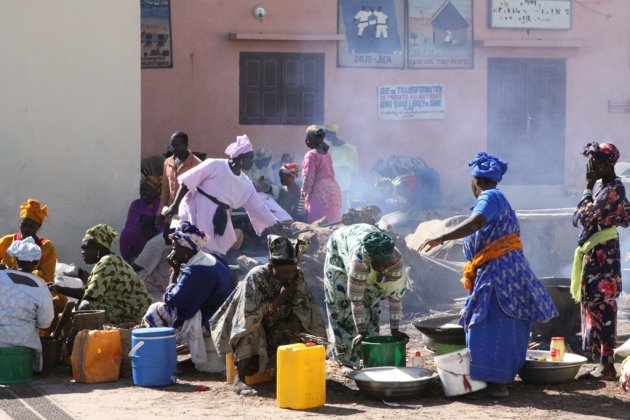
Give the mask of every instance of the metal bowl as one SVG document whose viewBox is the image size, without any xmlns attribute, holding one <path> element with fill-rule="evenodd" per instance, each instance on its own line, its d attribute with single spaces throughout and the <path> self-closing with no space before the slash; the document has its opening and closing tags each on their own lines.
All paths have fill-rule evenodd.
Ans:
<svg viewBox="0 0 630 420">
<path fill-rule="evenodd" d="M 423 390 L 438 377 L 437 373 L 425 368 L 401 367 L 374 367 L 353 371 L 346 375 L 355 381 L 360 391 L 370 398 L 382 400 L 383 399 L 391 400 L 420 397 Z"/>
<path fill-rule="evenodd" d="M 425 337 L 425 343 L 428 348 L 433 351 L 435 350 L 435 343 L 454 345 L 466 345 L 464 328 L 456 324 L 459 322 L 460 316 L 458 315 L 451 315 L 449 316 L 432 317 L 423 320 L 415 321 L 413 324 L 418 330 L 422 332 Z M 456 325 L 444 327 L 448 324 L 454 324 Z"/>
<path fill-rule="evenodd" d="M 569 382 L 574 380 L 580 368 L 587 360 L 585 357 L 571 353 L 565 353 L 564 360 L 559 362 L 537 360 L 543 356 L 549 357 L 549 351 L 543 351 L 529 350 L 527 353 L 527 358 L 518 375 L 524 382 L 532 384 L 559 384 Z"/>
</svg>

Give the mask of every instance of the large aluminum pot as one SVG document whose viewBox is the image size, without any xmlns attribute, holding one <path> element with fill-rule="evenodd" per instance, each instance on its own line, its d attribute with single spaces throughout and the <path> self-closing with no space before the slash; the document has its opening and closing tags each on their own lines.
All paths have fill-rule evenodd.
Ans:
<svg viewBox="0 0 630 420">
<path fill-rule="evenodd" d="M 580 308 L 578 303 L 573 300 L 570 293 L 570 278 L 563 278 L 548 277 L 539 279 L 541 280 L 559 312 L 559 316 L 545 323 L 535 321 L 532 325 L 532 332 L 533 336 L 549 337 L 558 336 L 567 337 L 580 332 L 581 326 Z"/>
</svg>

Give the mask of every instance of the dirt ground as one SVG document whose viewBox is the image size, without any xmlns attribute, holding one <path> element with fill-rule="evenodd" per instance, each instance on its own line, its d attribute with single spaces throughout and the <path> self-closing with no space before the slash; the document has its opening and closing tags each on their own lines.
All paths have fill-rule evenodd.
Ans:
<svg viewBox="0 0 630 420">
<path fill-rule="evenodd" d="M 564 385 L 546 386 L 524 384 L 518 377 L 510 386 L 511 397 L 503 400 L 475 399 L 469 397 L 445 398 L 439 383 L 435 383 L 422 395 L 415 399 L 398 401 L 415 407 L 390 407 L 382 401 L 369 399 L 361 395 L 353 381 L 341 375 L 335 365 L 328 363 L 326 405 L 313 410 L 295 411 L 276 407 L 274 382 L 255 385 L 258 395 L 243 398 L 234 394 L 223 375 L 197 372 L 187 357 L 183 355 L 180 359 L 177 385 L 163 388 L 143 388 L 134 386 L 130 377 L 117 382 L 102 384 L 82 384 L 73 382 L 68 367 L 60 366 L 52 375 L 38 376 L 29 384 L 0 387 L 0 419 L 18 418 L 93 419 L 175 418 L 200 419 L 241 418 L 256 419 L 313 418 L 329 416 L 368 419 L 429 417 L 449 419 L 458 418 L 480 419 L 485 418 L 542 418 L 552 416 L 559 419 L 589 418 L 630 418 L 630 393 L 624 393 L 617 382 L 578 380 Z M 432 356 L 425 351 L 421 335 L 407 319 L 401 329 L 412 337 L 407 347 L 409 355 L 419 349 L 427 358 L 426 367 L 434 369 Z M 621 301 L 619 339 L 624 341 L 630 337 L 630 296 L 626 295 Z M 19 402 L 30 407 L 30 417 L 8 408 L 10 402 L 2 398 L 23 397 Z M 43 409 L 42 397 L 56 408 L 55 412 Z M 580 374 L 595 365 L 587 364 L 582 367 Z"/>
</svg>

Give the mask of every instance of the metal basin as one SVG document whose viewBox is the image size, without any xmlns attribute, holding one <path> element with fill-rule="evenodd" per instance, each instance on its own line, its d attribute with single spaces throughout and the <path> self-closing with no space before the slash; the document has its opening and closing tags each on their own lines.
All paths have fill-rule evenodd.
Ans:
<svg viewBox="0 0 630 420">
<path fill-rule="evenodd" d="M 425 337 L 425 345 L 431 350 L 435 350 L 435 343 L 454 345 L 466 345 L 464 328 L 458 324 L 460 318 L 459 314 L 446 316 L 432 317 L 412 323 L 418 330 L 422 332 Z"/>
<path fill-rule="evenodd" d="M 421 396 L 424 389 L 438 377 L 437 373 L 425 368 L 401 367 L 374 367 L 350 372 L 347 376 L 355 381 L 360 391 L 370 398 L 391 400 L 409 398 L 417 398 Z"/>
<path fill-rule="evenodd" d="M 543 351 L 529 350 L 527 353 L 527 358 L 518 375 L 524 382 L 532 384 L 559 384 L 569 382 L 574 380 L 580 368 L 587 360 L 585 357 L 571 353 L 565 353 L 564 360 L 560 362 L 542 361 L 537 359 L 543 356 L 549 357 L 549 351 Z"/>
</svg>

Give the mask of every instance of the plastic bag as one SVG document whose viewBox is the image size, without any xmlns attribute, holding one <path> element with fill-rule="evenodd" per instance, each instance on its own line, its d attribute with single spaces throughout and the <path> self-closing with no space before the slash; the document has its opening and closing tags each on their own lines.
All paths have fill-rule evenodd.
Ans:
<svg viewBox="0 0 630 420">
<path fill-rule="evenodd" d="M 621 373 L 619 381 L 622 390 L 627 392 L 630 391 L 630 355 L 622 362 L 621 369 Z"/>
<path fill-rule="evenodd" d="M 615 354 L 623 358 L 630 356 L 630 339 L 627 340 L 627 341 L 617 348 L 614 351 Z"/>
<path fill-rule="evenodd" d="M 65 274 L 72 273 L 76 273 L 76 268 L 73 264 L 69 264 L 61 263 L 57 262 L 55 269 L 55 278 L 54 283 L 59 286 L 63 287 L 74 288 L 83 288 L 84 285 L 82 280 L 78 278 L 67 275 Z M 68 301 L 77 301 L 77 299 L 72 298 L 68 297 Z"/>
<path fill-rule="evenodd" d="M 77 273 L 77 272 L 76 268 L 74 264 L 67 264 L 59 262 L 56 263 L 55 272 L 55 278 L 57 279 L 61 279 L 67 274 L 73 275 Z"/>
</svg>

